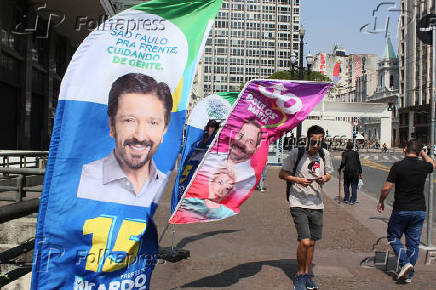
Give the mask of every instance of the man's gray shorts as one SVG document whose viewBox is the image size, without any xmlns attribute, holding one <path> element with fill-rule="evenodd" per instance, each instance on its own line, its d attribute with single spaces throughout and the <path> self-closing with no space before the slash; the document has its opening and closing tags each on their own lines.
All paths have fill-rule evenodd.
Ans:
<svg viewBox="0 0 436 290">
<path fill-rule="evenodd" d="M 312 209 L 296 207 L 291 207 L 290 212 L 293 218 L 296 228 L 298 235 L 298 241 L 305 239 L 310 239 L 314 241 L 320 240 L 322 238 L 323 218 L 323 209 Z"/>
</svg>

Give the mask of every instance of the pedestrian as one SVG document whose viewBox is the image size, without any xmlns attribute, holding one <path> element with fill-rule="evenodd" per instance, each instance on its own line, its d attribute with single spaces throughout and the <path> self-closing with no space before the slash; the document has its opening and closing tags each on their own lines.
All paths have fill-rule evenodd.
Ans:
<svg viewBox="0 0 436 290">
<path fill-rule="evenodd" d="M 266 189 L 266 187 L 264 187 L 264 181 L 266 177 L 267 171 L 267 164 L 266 164 L 262 173 L 258 186 L 257 185 L 256 189 L 262 191 L 260 192 L 264 192 Z"/>
<path fill-rule="evenodd" d="M 329 152 L 321 147 L 324 136 L 324 129 L 316 125 L 308 128 L 306 147 L 298 148 L 291 151 L 289 155 L 284 161 L 282 170 L 280 171 L 279 178 L 291 183 L 287 192 L 289 198 L 290 210 L 297 231 L 299 244 L 297 250 L 297 271 L 294 283 L 294 289 L 298 290 L 307 289 L 318 289 L 309 272 L 313 256 L 316 241 L 322 239 L 323 215 L 323 210 L 324 206 L 322 196 L 322 187 L 324 183 L 330 180 L 332 171 L 332 164 Z"/>
<path fill-rule="evenodd" d="M 399 272 L 398 273 L 398 279 L 407 283 L 411 282 L 414 275 L 414 266 L 418 258 L 420 239 L 426 214 L 426 203 L 424 193 L 424 187 L 428 173 L 431 173 L 436 166 L 435 162 L 419 147 L 416 140 L 409 140 L 404 150 L 405 158 L 401 161 L 394 163 L 388 175 L 387 180 L 382 189 L 377 207 L 378 212 L 381 213 L 384 209 L 384 201 L 389 194 L 395 183 L 395 188 L 393 210 L 387 228 L 387 239 L 398 259 Z M 405 234 L 406 251 L 401 241 L 402 234 Z M 417 156 L 421 156 L 424 160 L 419 160 Z"/>
<path fill-rule="evenodd" d="M 382 146 L 382 150 L 385 154 L 387 152 L 388 148 L 387 149 L 387 144 L 385 143 L 384 142 Z"/>
<path fill-rule="evenodd" d="M 339 174 L 343 168 L 344 170 L 344 191 L 345 195 L 343 201 L 345 203 L 349 203 L 351 206 L 357 202 L 357 191 L 359 179 L 362 179 L 362 169 L 358 152 L 352 150 L 353 148 L 353 142 L 348 142 L 346 146 L 346 150 L 342 154 L 342 158 L 340 166 L 338 170 Z M 351 200 L 350 197 L 350 186 L 351 188 Z"/>
</svg>

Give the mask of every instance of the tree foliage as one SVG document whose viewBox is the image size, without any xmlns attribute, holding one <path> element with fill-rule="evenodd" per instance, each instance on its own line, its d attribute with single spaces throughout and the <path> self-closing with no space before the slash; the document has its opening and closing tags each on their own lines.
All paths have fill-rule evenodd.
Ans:
<svg viewBox="0 0 436 290">
<path fill-rule="evenodd" d="M 274 73 L 267 79 L 288 80 L 300 80 L 299 76 L 299 72 L 295 71 L 296 72 L 286 71 L 279 71 Z M 309 74 L 307 70 L 306 69 L 303 73 L 303 80 L 330 82 L 332 81 L 327 77 L 321 74 L 320 72 L 316 71 L 311 71 L 309 76 Z"/>
<path fill-rule="evenodd" d="M 300 80 L 298 71 L 290 72 L 292 71 L 277 71 L 272 74 L 268 79 L 283 80 Z M 309 78 L 309 74 L 307 70 L 305 70 L 303 74 L 303 79 L 301 80 L 319 81 L 324 82 L 332 82 L 329 78 L 321 74 L 320 72 L 316 71 L 311 71 L 310 74 L 310 80 Z M 241 92 L 244 87 L 245 83 L 242 83 L 239 88 Z"/>
</svg>

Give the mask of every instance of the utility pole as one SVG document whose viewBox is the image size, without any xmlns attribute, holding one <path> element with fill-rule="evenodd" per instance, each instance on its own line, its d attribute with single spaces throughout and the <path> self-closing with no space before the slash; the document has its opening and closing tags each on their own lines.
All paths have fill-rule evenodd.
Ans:
<svg viewBox="0 0 436 290">
<path fill-rule="evenodd" d="M 434 20 L 430 27 L 432 28 L 432 91 L 430 103 L 431 122 L 430 127 L 430 158 L 434 159 L 435 131 L 435 93 L 436 95 L 435 87 L 435 83 L 436 79 L 435 75 L 436 63 L 436 24 Z M 432 172 L 429 177 L 429 183 L 428 206 L 427 229 L 427 246 L 432 248 L 432 235 L 433 213 L 433 179 L 434 173 Z"/>
<path fill-rule="evenodd" d="M 430 158 L 434 159 L 435 133 L 435 112 L 436 90 L 435 82 L 436 78 L 435 72 L 436 66 L 436 14 L 428 14 L 423 16 L 419 22 L 418 37 L 423 42 L 429 45 L 432 45 L 432 83 L 430 101 L 430 150 L 429 154 Z M 432 237 L 433 215 L 433 183 L 434 173 L 432 172 L 429 176 L 428 208 L 427 211 L 427 251 L 435 251 L 436 249 L 432 247 Z M 434 4 L 436 8 L 436 0 Z"/>
</svg>

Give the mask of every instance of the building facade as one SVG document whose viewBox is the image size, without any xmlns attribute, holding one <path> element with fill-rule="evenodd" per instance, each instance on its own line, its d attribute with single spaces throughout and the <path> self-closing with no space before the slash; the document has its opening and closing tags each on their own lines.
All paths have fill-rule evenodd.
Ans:
<svg viewBox="0 0 436 290">
<path fill-rule="evenodd" d="M 52 1 L 45 3 L 38 3 L 28 0 L 12 0 L 8 1 L 0 1 L 0 120 L 1 127 L 0 134 L 0 150 L 48 150 L 59 92 L 60 84 L 69 62 L 77 47 L 93 28 L 76 29 L 77 18 L 85 16 L 91 19 L 97 19 L 106 13 L 103 2 L 107 4 L 107 0 L 78 0 L 74 2 L 64 1 Z"/>
<path fill-rule="evenodd" d="M 20 149 L 47 150 L 49 142 L 61 78 L 65 72 L 66 67 L 74 49 L 64 37 L 56 32 L 50 31 L 46 39 L 42 37 L 47 23 L 45 19 L 39 19 L 37 30 L 34 34 L 17 33 L 15 26 L 23 20 L 22 15 L 27 14 L 30 22 L 36 19 L 36 14 L 30 1 L 0 1 L 0 30 L 1 34 L 0 51 L 0 93 L 2 97 L 0 101 L 0 122 L 2 126 L 0 133 L 0 149 Z"/>
<path fill-rule="evenodd" d="M 399 84 L 399 70 L 398 59 L 389 36 L 386 41 L 386 45 L 382 59 L 378 62 L 377 79 L 377 87 L 375 92 L 367 97 L 367 102 L 376 103 L 382 103 L 386 104 L 386 108 L 392 112 L 392 140 L 391 142 L 393 146 L 399 146 L 399 109 L 400 105 Z M 381 135 L 380 119 L 372 118 L 363 119 L 363 131 L 366 138 L 373 140 L 379 140 Z"/>
<path fill-rule="evenodd" d="M 375 91 L 377 86 L 377 56 L 373 54 L 353 54 L 347 55 L 345 49 L 335 46 L 332 53 L 328 53 L 322 52 L 317 54 L 313 66 L 313 70 L 317 71 L 331 79 L 335 84 L 334 88 L 328 92 L 328 97 L 330 100 L 344 102 L 365 102 L 368 95 L 372 95 Z"/>
<path fill-rule="evenodd" d="M 199 67 L 202 71 L 199 75 L 202 79 L 198 80 L 198 84 L 203 84 L 203 93 L 206 95 L 217 92 L 238 91 L 243 84 L 252 79 L 268 77 L 275 72 L 290 69 L 290 57 L 292 52 L 296 53 L 298 59 L 300 37 L 299 33 L 300 25 L 300 0 L 224 0 L 223 5 L 216 18 L 215 23 L 207 40 L 201 66 Z"/>
<path fill-rule="evenodd" d="M 400 3 L 402 12 L 400 16 L 399 33 L 399 47 L 398 51 L 399 65 L 399 92 L 400 96 L 399 125 L 400 142 L 403 146 L 407 139 L 414 138 L 423 143 L 430 143 L 430 101 L 432 86 L 432 73 L 434 69 L 432 66 L 432 47 L 422 42 L 418 37 L 417 32 L 420 19 L 427 14 L 435 13 L 434 1 L 430 0 L 415 1 L 409 0 L 401 0 Z"/>
</svg>

